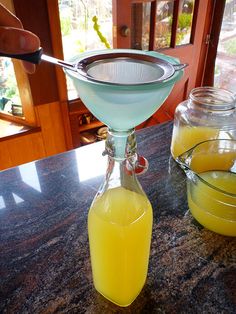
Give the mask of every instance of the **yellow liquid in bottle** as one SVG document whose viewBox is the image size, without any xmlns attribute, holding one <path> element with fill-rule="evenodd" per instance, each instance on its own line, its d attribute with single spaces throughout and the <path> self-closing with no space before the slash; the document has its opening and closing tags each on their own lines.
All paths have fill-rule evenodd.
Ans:
<svg viewBox="0 0 236 314">
<path fill-rule="evenodd" d="M 150 202 L 145 196 L 126 189 L 122 187 L 107 190 L 100 198 L 97 198 L 90 209 L 88 217 L 88 228 L 90 247 L 90 251 L 94 283 L 96 290 L 112 302 L 121 306 L 127 306 L 133 302 L 143 288 L 147 276 L 151 237 L 152 227 L 152 208 Z"/>
<path fill-rule="evenodd" d="M 219 136 L 219 130 L 208 127 L 199 127 L 201 126 L 195 127 L 180 127 L 178 128 L 174 126 L 172 137 L 171 150 L 172 155 L 175 159 L 183 153 L 190 149 L 197 144 L 203 141 L 211 139 L 217 139 Z"/>
<path fill-rule="evenodd" d="M 220 189 L 226 192 L 234 194 L 234 196 L 232 195 L 226 194 L 216 189 L 211 188 L 205 183 L 199 180 L 196 184 L 188 181 L 188 202 L 191 213 L 197 221 L 208 229 L 220 234 L 228 236 L 236 236 L 236 174 L 225 171 L 209 171 L 198 175 L 201 177 L 207 182 Z"/>
</svg>

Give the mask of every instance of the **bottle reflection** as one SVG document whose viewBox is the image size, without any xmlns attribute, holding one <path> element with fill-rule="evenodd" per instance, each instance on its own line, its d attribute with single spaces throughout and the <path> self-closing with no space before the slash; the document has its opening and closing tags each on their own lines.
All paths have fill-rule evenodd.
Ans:
<svg viewBox="0 0 236 314">
<path fill-rule="evenodd" d="M 41 188 L 37 171 L 35 163 L 28 163 L 30 164 L 22 165 L 19 168 L 19 169 L 22 180 L 24 182 L 31 187 L 39 192 L 41 192 Z"/>
<path fill-rule="evenodd" d="M 97 177 L 104 175 L 106 171 L 107 162 L 107 158 L 106 158 L 102 155 L 105 148 L 104 143 L 104 141 L 93 144 L 85 146 L 76 151 L 76 158 L 79 181 L 82 182 Z"/>
<path fill-rule="evenodd" d="M 41 194 L 41 187 L 36 165 L 35 163 L 28 163 L 30 164 L 25 164 L 15 168 L 10 169 L 4 178 L 4 172 L 3 177 L 1 181 L 0 188 L 0 210 L 11 208 L 22 203 L 27 200 L 28 201 L 34 198 L 38 198 Z"/>
<path fill-rule="evenodd" d="M 107 158 L 102 155 L 104 148 L 104 142 L 102 141 L 91 145 L 85 146 L 72 152 L 65 156 L 58 155 L 56 164 L 53 159 L 48 159 L 37 162 L 28 163 L 1 173 L 0 188 L 0 210 L 16 208 L 20 208 L 23 203 L 32 213 L 37 206 L 40 206 L 46 202 L 51 202 L 55 197 L 55 202 L 62 206 L 63 201 L 69 203 L 71 199 L 71 194 L 73 190 L 78 191 L 84 191 L 84 185 L 79 184 L 86 181 L 95 179 L 104 175 L 107 163 Z M 56 195 L 62 195 L 58 199 Z M 78 190 L 78 183 L 81 187 Z M 77 170 L 77 175 L 74 174 Z M 42 208 L 44 209 L 44 204 Z"/>
<path fill-rule="evenodd" d="M 6 206 L 3 196 L 0 195 L 0 210 L 6 208 Z"/>
</svg>

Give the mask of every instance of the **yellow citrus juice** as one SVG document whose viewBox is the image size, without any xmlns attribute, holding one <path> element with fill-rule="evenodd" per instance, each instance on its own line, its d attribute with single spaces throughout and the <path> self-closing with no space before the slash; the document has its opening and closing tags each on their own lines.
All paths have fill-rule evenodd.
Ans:
<svg viewBox="0 0 236 314">
<path fill-rule="evenodd" d="M 194 127 L 190 127 L 186 126 L 177 128 L 178 127 L 174 126 L 173 130 L 171 146 L 171 151 L 172 155 L 175 159 L 183 153 L 190 149 L 197 144 L 203 141 L 211 139 L 215 139 L 219 138 L 219 129 L 216 129 L 208 127 L 199 127 L 201 126 Z"/>
<path fill-rule="evenodd" d="M 197 180 L 196 184 L 189 180 L 187 190 L 189 207 L 192 214 L 198 222 L 210 230 L 223 235 L 230 236 L 236 236 L 236 173 L 232 173 L 227 171 L 207 171 L 198 175 L 205 181 Z M 210 187 L 206 182 L 210 184 Z"/>
<path fill-rule="evenodd" d="M 236 159 L 236 152 L 225 152 L 221 154 L 220 152 L 205 152 L 205 154 L 201 153 L 194 152 L 191 159 L 191 170 L 192 170 L 197 173 L 200 173 L 212 170 L 213 169 L 218 169 L 226 171 L 233 167 Z"/>
<path fill-rule="evenodd" d="M 143 288 L 147 276 L 150 248 L 152 228 L 152 207 L 147 197 L 121 187 L 117 187 L 109 190 L 95 200 L 90 209 L 88 217 L 88 228 L 93 279 L 96 290 L 112 302 L 121 306 L 127 306 L 133 302 Z"/>
</svg>

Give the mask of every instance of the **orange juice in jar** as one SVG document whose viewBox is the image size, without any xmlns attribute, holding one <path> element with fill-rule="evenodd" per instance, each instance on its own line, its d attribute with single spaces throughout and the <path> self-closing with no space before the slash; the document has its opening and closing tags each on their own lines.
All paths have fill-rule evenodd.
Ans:
<svg viewBox="0 0 236 314">
<path fill-rule="evenodd" d="M 236 174 L 228 171 L 209 171 L 199 174 L 199 180 L 193 184 L 190 180 L 188 183 L 188 187 L 187 192 L 190 211 L 197 221 L 208 229 L 223 235 L 230 236 L 236 236 Z"/>
<path fill-rule="evenodd" d="M 189 209 L 194 218 L 202 225 L 208 229 L 217 233 L 228 236 L 236 236 L 236 140 L 216 139 L 218 140 L 210 140 L 197 144 L 195 147 L 180 155 L 177 160 L 186 173 L 187 179 L 187 193 Z"/>
<path fill-rule="evenodd" d="M 236 139 L 236 115 L 235 98 L 234 94 L 226 90 L 210 87 L 200 87 L 192 90 L 190 94 L 189 99 L 179 104 L 176 109 L 175 114 L 171 146 L 171 153 L 174 159 L 200 142 L 211 139 Z"/>
</svg>

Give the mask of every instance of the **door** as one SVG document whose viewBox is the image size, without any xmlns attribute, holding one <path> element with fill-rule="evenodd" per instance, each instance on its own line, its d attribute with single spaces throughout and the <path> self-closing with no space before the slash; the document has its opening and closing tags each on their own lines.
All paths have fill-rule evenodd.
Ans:
<svg viewBox="0 0 236 314">
<path fill-rule="evenodd" d="M 218 88 L 226 89 L 236 94 L 236 0 L 232 0 L 228 1 L 224 0 L 218 0 L 214 6 L 213 19 L 210 37 L 210 42 L 205 70 L 204 81 L 204 85 L 212 86 L 213 85 Z"/>
<path fill-rule="evenodd" d="M 222 10 L 222 19 L 218 22 L 220 22 L 220 30 L 218 33 L 219 38 L 216 51 L 216 56 L 215 60 L 214 71 L 212 71 L 214 75 L 214 86 L 225 89 L 229 90 L 235 94 L 236 94 L 236 0 L 226 1 L 225 3 L 224 10 Z"/>
<path fill-rule="evenodd" d="M 151 125 L 173 119 L 175 109 L 178 104 L 187 98 L 191 89 L 200 85 L 205 62 L 205 58 L 208 46 L 208 36 L 211 23 L 211 14 L 214 2 L 213 0 L 117 0 L 113 0 L 113 48 L 127 48 L 147 50 L 154 50 L 178 58 L 183 63 L 189 63 L 182 78 L 175 86 L 171 94 L 159 110 L 148 120 L 143 123 L 140 127 Z"/>
</svg>

